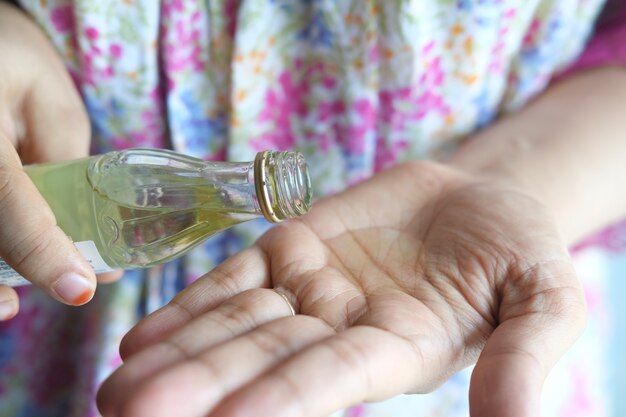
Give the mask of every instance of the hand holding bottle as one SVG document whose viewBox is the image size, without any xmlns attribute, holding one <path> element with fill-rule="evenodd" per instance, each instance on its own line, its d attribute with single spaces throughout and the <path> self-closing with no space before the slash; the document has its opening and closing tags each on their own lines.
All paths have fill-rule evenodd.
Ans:
<svg viewBox="0 0 626 417">
<path fill-rule="evenodd" d="M 16 8 L 0 1 L 0 257 L 22 275 L 60 301 L 74 305 L 83 304 L 91 298 L 96 286 L 96 277 L 87 263 L 76 250 L 68 237 L 56 226 L 54 217 L 47 204 L 22 169 L 22 164 L 70 159 L 88 155 L 90 136 L 89 123 L 79 96 L 68 74 L 46 38 L 34 24 Z M 0 320 L 9 319 L 17 313 L 19 304 L 16 292 L 8 287 L 0 286 Z"/>
<path fill-rule="evenodd" d="M 546 208 L 521 190 L 485 181 L 437 164 L 417 162 L 398 166 L 342 193 L 317 203 L 309 214 L 271 229 L 255 246 L 236 255 L 178 295 L 172 303 L 147 318 L 126 336 L 121 349 L 125 363 L 102 387 L 98 402 L 104 417 L 123 416 L 321 416 L 362 401 L 376 401 L 405 392 L 421 393 L 434 389 L 454 373 L 478 360 L 471 388 L 472 416 L 537 416 L 541 386 L 548 370 L 577 336 L 584 323 L 584 300 L 566 249 Z M 285 295 L 298 313 L 294 317 L 278 292 Z"/>
</svg>

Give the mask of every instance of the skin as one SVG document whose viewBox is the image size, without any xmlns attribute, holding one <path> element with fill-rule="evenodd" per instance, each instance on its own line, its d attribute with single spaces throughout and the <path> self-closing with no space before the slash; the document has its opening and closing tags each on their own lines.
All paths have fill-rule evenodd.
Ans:
<svg viewBox="0 0 626 417">
<path fill-rule="evenodd" d="M 304 218 L 280 226 L 263 236 L 258 245 L 235 256 L 183 292 L 171 304 L 146 319 L 127 335 L 121 349 L 126 362 L 103 386 L 98 400 L 103 416 L 313 416 L 322 416 L 355 402 L 380 400 L 402 392 L 423 393 L 433 390 L 455 372 L 477 360 L 483 351 L 477 370 L 490 369 L 477 399 L 488 393 L 514 409 L 514 415 L 489 406 L 473 413 L 477 416 L 535 416 L 539 393 L 535 389 L 551 366 L 578 334 L 585 320 L 581 291 L 564 245 L 542 205 L 517 190 L 475 180 L 461 172 L 430 163 L 411 163 L 394 168 L 333 198 L 323 200 Z M 290 297 L 299 315 L 287 318 L 286 304 L 274 292 L 256 287 L 275 287 Z M 515 383 L 515 396 L 503 388 Z M 404 195 L 400 198 L 380 199 L 380 195 Z"/>
<path fill-rule="evenodd" d="M 570 77 L 551 88 L 524 110 L 504 118 L 472 137 L 447 163 L 413 162 L 399 165 L 337 195 L 319 201 L 308 215 L 270 230 L 253 247 L 238 253 L 178 295 L 172 302 L 143 320 L 125 338 L 120 349 L 126 363 L 103 384 L 97 402 L 103 416 L 259 416 L 320 417 L 356 402 L 381 400 L 398 394 L 430 392 L 462 367 L 476 363 L 470 389 L 471 416 L 529 417 L 539 415 L 539 398 L 544 377 L 584 327 L 585 309 L 581 288 L 567 251 L 568 244 L 626 214 L 625 200 L 612 190 L 623 187 L 626 168 L 619 157 L 625 150 L 626 75 L 622 69 L 609 68 Z M 73 247 L 54 225 L 53 217 L 21 170 L 21 163 L 61 158 L 76 147 L 77 157 L 86 153 L 88 130 L 83 108 L 52 49 L 27 19 L 4 17 L 17 11 L 0 4 L 0 85 L 0 128 L 2 132 L 0 206 L 0 255 L 45 289 L 63 272 L 74 271 L 95 282 Z M 43 228 L 46 241 L 24 243 L 19 234 Z M 13 291 L 0 288 L 0 299 L 17 302 Z M 290 299 L 298 314 L 292 317 L 285 301 L 272 287 Z M 55 70 L 31 75 L 44 62 Z M 69 130 L 67 122 L 81 124 Z M 35 220 L 38 228 L 25 229 Z"/>
<path fill-rule="evenodd" d="M 574 76 L 552 87 L 523 111 L 507 117 L 471 138 L 447 163 L 415 162 L 400 165 L 338 195 L 320 200 L 309 214 L 268 231 L 255 246 L 232 257 L 178 295 L 171 303 L 148 317 L 127 334 L 120 349 L 126 363 L 103 384 L 97 401 L 104 416 L 259 416 L 320 417 L 357 402 L 382 400 L 397 394 L 430 392 L 459 369 L 476 362 L 470 389 L 470 414 L 482 417 L 532 417 L 539 415 L 540 392 L 547 373 L 584 328 L 585 308 L 582 291 L 566 248 L 582 236 L 626 215 L 626 200 L 611 190 L 624 188 L 626 169 L 620 157 L 625 151 L 626 70 L 606 68 Z M 283 299 L 268 288 L 276 288 L 290 299 L 299 314 L 292 318 Z"/>
<path fill-rule="evenodd" d="M 14 7 L 0 1 L 0 213 L 0 257 L 22 275 L 56 299 L 69 305 L 79 305 L 91 300 L 96 287 L 96 276 L 68 238 L 57 226 L 53 213 L 22 169 L 22 164 L 57 161 L 88 156 L 90 137 L 89 122 L 82 101 L 61 61 L 39 28 Z M 0 320 L 8 320 L 17 314 L 19 307 L 18 297 L 14 289 L 0 285 Z M 64 274 L 73 274 L 85 280 L 84 290 L 62 294 L 56 291 L 57 285 Z M 101 281 L 110 281 L 122 275 L 118 272 L 101 276 Z"/>
</svg>

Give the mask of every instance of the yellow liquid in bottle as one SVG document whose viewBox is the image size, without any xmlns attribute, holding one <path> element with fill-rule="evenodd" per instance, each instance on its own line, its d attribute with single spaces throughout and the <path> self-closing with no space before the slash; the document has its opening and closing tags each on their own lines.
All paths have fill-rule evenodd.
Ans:
<svg viewBox="0 0 626 417">
<path fill-rule="evenodd" d="M 105 178 L 108 189 L 116 190 L 112 196 L 95 190 L 88 176 L 89 168 L 95 158 L 84 159 L 53 165 L 33 165 L 26 168 L 27 172 L 54 212 L 58 224 L 73 241 L 93 241 L 104 261 L 111 267 L 130 268 L 148 266 L 164 262 L 195 246 L 210 236 L 233 225 L 260 216 L 256 213 L 238 211 L 230 205 L 229 196 L 216 186 L 206 183 L 202 178 L 181 176 L 174 178 L 165 166 L 161 171 L 150 169 L 149 173 L 142 173 L 142 167 L 116 167 L 115 174 Z M 146 178 L 150 178 L 150 184 L 129 184 L 129 178 L 142 178 L 142 174 Z"/>
</svg>

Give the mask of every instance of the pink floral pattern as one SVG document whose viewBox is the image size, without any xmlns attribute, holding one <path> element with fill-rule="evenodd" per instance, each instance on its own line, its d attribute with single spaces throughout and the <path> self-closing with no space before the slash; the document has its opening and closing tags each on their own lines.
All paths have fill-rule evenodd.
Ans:
<svg viewBox="0 0 626 417">
<path fill-rule="evenodd" d="M 581 53 L 603 0 L 470 1 L 428 0 L 369 1 L 353 0 L 130 0 L 107 2 L 92 0 L 20 0 L 23 7 L 49 36 L 83 95 L 93 125 L 93 153 L 130 147 L 168 147 L 206 159 L 250 160 L 259 149 L 299 149 L 308 156 L 317 195 L 331 194 L 403 160 L 439 157 L 477 129 L 493 121 L 500 114 L 516 110 L 545 88 L 552 78 Z M 249 243 L 268 226 L 254 223 L 220 234 L 178 262 L 154 269 L 129 273 L 120 283 L 99 291 L 95 300 L 78 312 L 68 311 L 35 291 L 24 290 L 21 316 L 0 327 L 0 416 L 97 416 L 93 400 L 99 382 L 121 363 L 116 349 L 122 335 L 140 316 L 167 301 L 182 286 Z M 555 387 L 563 388 L 558 395 L 548 395 L 551 416 L 607 415 L 606 398 L 593 387 L 603 385 L 602 350 L 591 334 L 579 344 L 585 348 L 562 361 Z M 467 412 L 466 395 L 469 373 L 463 371 L 431 396 L 402 397 L 378 404 L 359 405 L 342 413 L 346 417 L 462 416 Z M 602 308 L 604 282 L 581 273 L 589 291 L 591 332 L 600 332 L 605 337 L 607 314 Z M 581 244 L 575 254 L 581 265 L 599 245 L 616 253 L 625 251 L 623 227 L 609 230 Z"/>
</svg>

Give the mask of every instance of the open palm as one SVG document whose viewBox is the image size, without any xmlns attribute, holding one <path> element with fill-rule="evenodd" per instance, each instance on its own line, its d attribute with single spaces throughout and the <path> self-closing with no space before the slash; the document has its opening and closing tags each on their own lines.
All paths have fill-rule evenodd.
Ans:
<svg viewBox="0 0 626 417">
<path fill-rule="evenodd" d="M 338 195 L 320 201 L 308 215 L 270 230 L 255 246 L 236 255 L 177 296 L 172 303 L 145 319 L 127 335 L 121 349 L 126 362 L 101 388 L 98 405 L 105 416 L 257 416 L 320 417 L 357 402 L 379 400 L 401 393 L 431 391 L 455 372 L 479 360 L 472 379 L 470 403 L 472 416 L 538 416 L 539 395 L 544 376 L 581 330 L 585 311 L 580 288 L 565 248 L 547 211 L 535 200 L 518 190 L 469 177 L 439 164 L 416 162 L 400 165 Z M 290 298 L 298 314 L 292 318 L 284 301 L 271 287 Z"/>
</svg>

